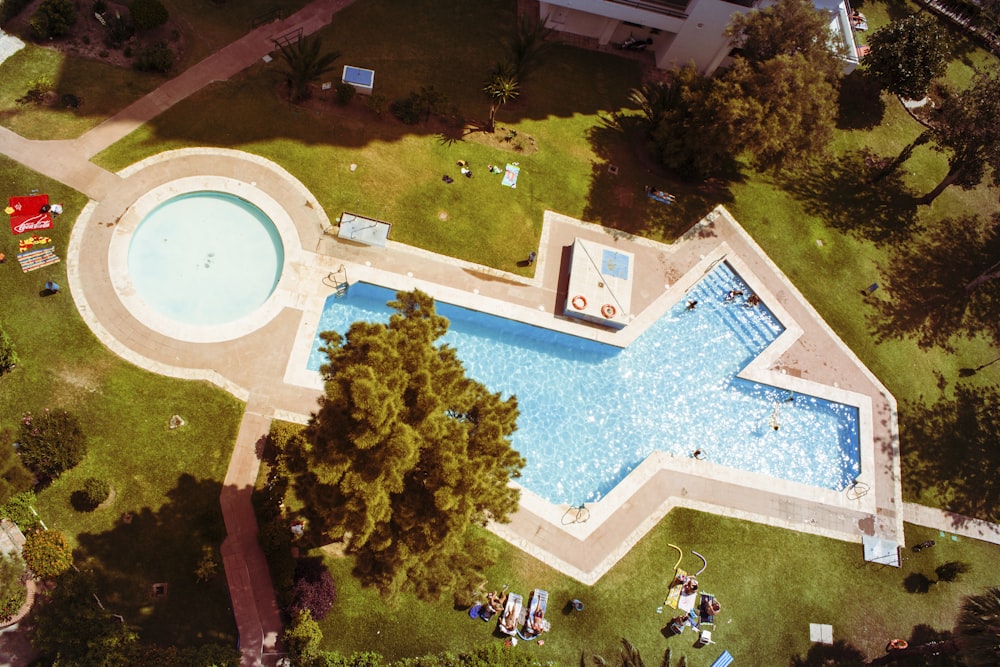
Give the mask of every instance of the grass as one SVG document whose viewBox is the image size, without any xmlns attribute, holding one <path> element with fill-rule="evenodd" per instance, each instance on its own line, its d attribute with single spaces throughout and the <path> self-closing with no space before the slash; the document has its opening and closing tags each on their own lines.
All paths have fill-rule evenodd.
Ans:
<svg viewBox="0 0 1000 667">
<path fill-rule="evenodd" d="M 668 646 L 676 662 L 683 654 L 691 667 L 710 665 L 725 647 L 742 663 L 754 665 L 787 664 L 793 656 L 809 657 L 808 623 L 830 623 L 836 639 L 846 641 L 869 656 L 878 656 L 890 637 L 912 638 L 916 626 L 927 625 L 939 631 L 951 629 L 963 596 L 978 593 L 990 584 L 995 547 L 971 540 L 954 541 L 933 531 L 907 526 L 907 543 L 934 539 L 938 545 L 919 554 L 907 552 L 901 569 L 862 564 L 861 546 L 687 510 L 674 510 L 594 586 L 584 586 L 491 536 L 491 545 L 499 554 L 497 565 L 487 570 L 487 591 L 507 585 L 524 596 L 535 586 L 549 591 L 552 631 L 545 636 L 545 646 L 523 642 L 518 649 L 559 665 L 578 665 L 582 650 L 614 659 L 621 636 L 638 647 L 647 664 L 658 664 Z M 453 651 L 500 640 L 495 624 L 469 619 L 466 608 L 456 608 L 450 599 L 428 604 L 406 596 L 397 607 L 388 607 L 375 592 L 360 588 L 350 573 L 351 559 L 326 557 L 337 585 L 338 598 L 329 616 L 321 622 L 327 646 L 347 654 L 372 649 L 391 659 L 449 650 Z M 723 605 L 714 637 L 720 644 L 696 650 L 691 630 L 680 636 L 666 636 L 660 632 L 670 621 L 670 608 L 659 614 L 676 558 L 672 543 L 685 550 L 682 566 L 690 570 L 701 565 L 691 550 L 704 554 L 709 566 L 699 578 L 702 590 L 715 594 Z M 936 581 L 935 567 L 956 559 L 972 566 L 969 573 L 955 582 L 932 584 L 927 593 L 909 593 L 906 587 L 922 580 Z M 567 604 L 576 597 L 586 604 L 583 612 L 570 612 Z"/>
<path fill-rule="evenodd" d="M 64 408 L 77 415 L 88 438 L 89 452 L 82 462 L 39 493 L 37 510 L 49 528 L 65 532 L 73 544 L 78 566 L 94 569 L 104 582 L 102 601 L 112 610 L 140 627 L 144 638 L 170 645 L 198 644 L 211 640 L 235 642 L 235 630 L 223 576 L 199 586 L 193 574 L 204 543 L 217 548 L 225 534 L 218 499 L 243 407 L 229 395 L 206 384 L 166 378 L 139 369 L 113 355 L 92 334 L 78 314 L 66 282 L 65 263 L 24 274 L 16 261 L 17 236 L 0 234 L 0 248 L 9 258 L 0 268 L 0 293 L 4 294 L 0 325 L 11 337 L 21 360 L 15 371 L 0 378 L 0 429 L 15 433 L 21 414 L 50 407 Z M 4 157 L 0 159 L 0 177 L 5 194 L 26 193 L 35 188 L 64 204 L 65 214 L 57 219 L 55 228 L 44 232 L 65 262 L 70 226 L 86 201 L 82 195 L 23 168 Z M 108 507 L 91 512 L 77 511 L 74 497 L 89 476 L 107 480 L 116 494 Z M 151 584 L 167 581 L 170 595 L 154 602 L 149 595 Z M 46 297 L 39 296 L 44 282 L 51 279 L 63 286 L 62 293 Z M 177 431 L 167 428 L 171 415 L 180 414 L 188 424 Z M 130 525 L 121 522 L 125 512 L 135 515 Z"/>
</svg>

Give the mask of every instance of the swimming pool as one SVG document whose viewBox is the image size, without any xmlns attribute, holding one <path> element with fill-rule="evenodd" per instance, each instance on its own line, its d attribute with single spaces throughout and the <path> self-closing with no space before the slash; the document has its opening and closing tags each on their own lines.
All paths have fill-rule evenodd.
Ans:
<svg viewBox="0 0 1000 667">
<path fill-rule="evenodd" d="M 219 192 L 203 191 L 180 195 L 163 202 L 142 219 L 131 238 L 128 249 L 127 265 L 132 284 L 142 301 L 164 316 L 183 324 L 214 325 L 232 322 L 252 312 L 265 302 L 278 284 L 284 260 L 283 246 L 277 229 L 267 215 L 254 205 L 239 197 Z"/>
<path fill-rule="evenodd" d="M 599 500 L 654 450 L 686 456 L 701 448 L 710 460 L 730 467 L 840 491 L 860 473 L 857 408 L 738 379 L 735 374 L 781 333 L 782 326 L 764 306 L 747 307 L 742 296 L 728 303 L 724 296 L 732 289 L 750 295 L 750 289 L 724 262 L 710 272 L 674 307 L 625 350 L 439 302 L 435 306 L 452 323 L 443 341 L 455 347 L 470 376 L 504 395 L 516 394 L 521 413 L 512 443 L 528 461 L 519 483 L 552 503 L 576 503 Z M 391 290 L 359 282 L 342 298 L 328 299 L 307 366 L 316 371 L 325 359 L 318 351 L 320 330 L 346 331 L 354 320 L 387 321 L 390 311 L 384 304 L 395 296 Z M 698 300 L 696 309 L 686 310 L 686 300 Z"/>
</svg>

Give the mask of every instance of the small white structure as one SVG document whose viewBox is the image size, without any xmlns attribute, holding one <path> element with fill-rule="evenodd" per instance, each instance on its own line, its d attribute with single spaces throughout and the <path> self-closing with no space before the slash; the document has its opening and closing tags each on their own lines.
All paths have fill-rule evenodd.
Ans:
<svg viewBox="0 0 1000 667">
<path fill-rule="evenodd" d="M 377 247 L 386 247 L 389 233 L 391 229 L 391 223 L 389 223 L 345 212 L 341 216 L 338 234 L 339 238 Z"/>
<path fill-rule="evenodd" d="M 353 86 L 360 92 L 366 94 L 370 94 L 373 92 L 374 78 L 375 74 L 374 70 L 366 69 L 348 65 L 344 67 L 342 78 L 343 82 Z"/>
<path fill-rule="evenodd" d="M 630 312 L 634 270 L 634 254 L 576 237 L 571 250 L 568 290 L 564 310 L 566 315 L 616 329 L 624 328 L 630 320 Z"/>
</svg>

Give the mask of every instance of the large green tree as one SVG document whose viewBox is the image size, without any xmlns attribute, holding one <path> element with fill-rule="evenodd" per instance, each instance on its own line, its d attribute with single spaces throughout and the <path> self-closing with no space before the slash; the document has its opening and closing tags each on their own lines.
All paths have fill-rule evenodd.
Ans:
<svg viewBox="0 0 1000 667">
<path fill-rule="evenodd" d="M 934 149 L 948 154 L 948 172 L 939 184 L 917 201 L 921 204 L 929 205 L 950 185 L 957 185 L 966 190 L 976 188 L 990 171 L 992 185 L 1000 185 L 1000 121 L 1000 75 L 979 73 L 968 88 L 960 92 L 948 95 L 943 101 L 928 130 Z"/>
<path fill-rule="evenodd" d="M 337 52 L 322 53 L 322 41 L 319 35 L 311 37 L 299 37 L 295 42 L 279 45 L 279 53 L 285 66 L 285 71 L 289 88 L 289 95 L 292 102 L 297 102 L 309 97 L 311 84 L 316 82 L 325 74 L 333 70 L 335 66 L 335 62 L 341 55 Z"/>
<path fill-rule="evenodd" d="M 510 446 L 518 414 L 516 398 L 504 399 L 467 376 L 453 348 L 439 343 L 449 323 L 435 311 L 433 299 L 421 292 L 400 292 L 389 305 L 395 310 L 387 324 L 354 322 L 345 338 L 335 332 L 322 333 L 329 362 L 322 367 L 326 392 L 305 431 L 305 441 L 288 459 L 311 531 L 344 541 L 346 552 L 357 556 L 356 574 L 389 597 L 407 590 L 427 599 L 437 599 L 444 590 L 468 586 L 490 560 L 481 540 L 472 536 L 471 527 L 493 521 L 504 522 L 517 507 L 519 494 L 508 482 L 519 474 L 525 460 Z"/>
<path fill-rule="evenodd" d="M 752 11 L 746 14 L 735 14 L 725 33 L 737 47 L 739 56 L 753 63 L 764 62 L 781 55 L 791 56 L 799 55 L 834 79 L 842 68 L 837 54 L 842 54 L 846 47 L 837 35 L 831 31 L 829 13 L 818 9 L 810 0 L 780 0 L 764 9 Z"/>
<path fill-rule="evenodd" d="M 914 14 L 890 23 L 874 32 L 868 39 L 869 52 L 863 59 L 862 63 L 866 71 L 886 90 L 893 94 L 909 99 L 921 99 L 926 95 L 933 79 L 943 75 L 951 55 L 949 45 L 951 41 L 938 20 L 928 14 Z"/>
<path fill-rule="evenodd" d="M 87 441 L 77 418 L 66 410 L 60 409 L 51 410 L 47 408 L 38 414 L 27 413 L 23 415 L 19 425 L 18 451 L 24 464 L 40 476 L 47 478 L 57 478 L 65 471 L 74 467 L 83 459 L 87 450 Z"/>
</svg>

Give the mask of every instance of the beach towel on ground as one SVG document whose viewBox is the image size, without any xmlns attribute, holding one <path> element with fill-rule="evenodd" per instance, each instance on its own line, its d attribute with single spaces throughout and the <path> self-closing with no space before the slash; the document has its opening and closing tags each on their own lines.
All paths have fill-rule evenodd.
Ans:
<svg viewBox="0 0 1000 667">
<path fill-rule="evenodd" d="M 19 252 L 25 252 L 32 249 L 36 246 L 46 245 L 52 242 L 50 237 L 44 237 L 36 235 L 33 235 L 25 239 L 19 240 Z"/>
<path fill-rule="evenodd" d="M 36 230 L 53 228 L 53 220 L 48 208 L 49 199 L 48 195 L 34 195 L 26 197 L 9 197 L 9 208 L 14 210 L 10 215 L 11 230 L 15 235 Z M 41 211 L 44 206 L 45 212 Z"/>
<path fill-rule="evenodd" d="M 502 185 L 513 188 L 516 188 L 516 184 L 519 176 L 519 165 L 508 163 L 505 168 L 504 176 L 502 181 Z"/>
<path fill-rule="evenodd" d="M 55 251 L 50 248 L 45 248 L 18 254 L 18 260 L 24 273 L 42 268 L 59 262 L 60 258 L 55 255 Z"/>
</svg>

